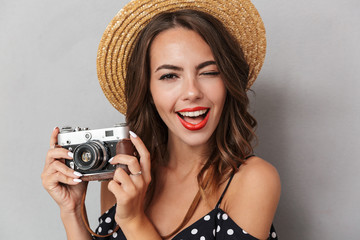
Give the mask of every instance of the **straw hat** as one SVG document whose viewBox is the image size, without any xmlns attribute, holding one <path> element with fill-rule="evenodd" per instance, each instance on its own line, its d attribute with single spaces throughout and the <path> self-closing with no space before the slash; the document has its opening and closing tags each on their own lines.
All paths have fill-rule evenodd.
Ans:
<svg viewBox="0 0 360 240">
<path fill-rule="evenodd" d="M 133 49 L 134 41 L 139 33 L 154 16 L 163 12 L 171 12 L 184 9 L 189 9 L 201 11 L 208 13 L 220 20 L 227 29 L 238 41 L 243 50 L 245 57 L 250 69 L 247 90 L 252 85 L 260 71 L 265 58 L 266 46 L 265 29 L 261 18 L 258 12 L 250 0 L 133 0 L 120 10 L 107 27 L 103 35 L 98 49 L 97 62 L 97 71 L 100 84 L 105 95 L 112 105 L 121 113 L 125 115 L 127 106 L 125 100 L 124 85 L 129 58 Z"/>
</svg>

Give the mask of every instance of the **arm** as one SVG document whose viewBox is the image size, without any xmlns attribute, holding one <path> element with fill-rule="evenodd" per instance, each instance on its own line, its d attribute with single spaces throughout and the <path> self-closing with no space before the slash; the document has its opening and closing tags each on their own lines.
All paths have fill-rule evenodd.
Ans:
<svg viewBox="0 0 360 240">
<path fill-rule="evenodd" d="M 41 175 L 43 187 L 45 188 L 58 205 L 60 209 L 60 213 L 67 235 L 68 239 L 88 240 L 92 238 L 87 231 L 82 221 L 80 210 L 81 198 L 87 187 L 87 183 L 81 181 L 80 174 L 69 168 L 64 163 L 64 159 L 72 159 L 72 155 L 66 149 L 58 147 L 54 148 L 57 141 L 57 136 L 59 132 L 59 128 L 55 128 L 51 136 L 50 144 L 50 148 L 47 154 L 44 169 Z"/>
<path fill-rule="evenodd" d="M 111 164 L 126 164 L 128 167 L 131 174 L 129 175 L 121 168 L 116 169 L 113 180 L 110 181 L 107 188 L 112 192 L 116 199 L 116 209 L 115 220 L 122 230 L 127 239 L 131 240 L 134 239 L 148 239 L 155 240 L 161 238 L 154 226 L 144 212 L 144 200 L 148 186 L 151 181 L 151 175 L 150 170 L 151 166 L 149 153 L 141 139 L 132 133 L 131 140 L 140 155 L 140 163 L 135 156 L 119 154 L 112 159 Z"/>
<path fill-rule="evenodd" d="M 67 237 L 68 240 L 88 240 L 92 239 L 92 237 L 86 228 L 82 220 L 80 211 L 69 213 L 62 211 L 61 211 L 60 215 L 66 231 Z"/>
<path fill-rule="evenodd" d="M 235 175 L 233 181 L 230 186 L 225 201 L 226 210 L 231 218 L 243 229 L 250 234 L 260 239 L 267 239 L 269 232 L 276 210 L 279 201 L 281 189 L 280 179 L 277 171 L 273 166 L 262 159 L 257 157 L 252 157 L 243 164 Z"/>
</svg>

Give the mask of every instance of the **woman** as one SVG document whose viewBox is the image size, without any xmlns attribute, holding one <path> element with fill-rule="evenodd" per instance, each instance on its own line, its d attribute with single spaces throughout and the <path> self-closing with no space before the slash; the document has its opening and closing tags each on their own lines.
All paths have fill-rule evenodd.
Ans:
<svg viewBox="0 0 360 240">
<path fill-rule="evenodd" d="M 112 22 L 105 32 L 99 48 L 98 63 L 98 72 L 101 85 L 110 102 L 121 112 L 126 114 L 126 119 L 131 131 L 131 140 L 139 153 L 140 161 L 132 156 L 120 154 L 109 160 L 111 164 L 128 164 L 130 176 L 120 168 L 116 170 L 113 180 L 102 183 L 101 209 L 104 213 L 96 232 L 101 235 L 109 234 L 108 239 L 257 239 L 277 238 L 271 226 L 280 195 L 280 181 L 276 170 L 269 163 L 253 155 L 252 143 L 256 121 L 248 112 L 248 99 L 245 91 L 250 87 L 262 65 L 263 59 L 251 56 L 256 47 L 264 43 L 260 40 L 248 46 L 238 35 L 229 32 L 236 28 L 226 24 L 240 24 L 214 17 L 210 10 L 225 6 L 228 12 L 220 11 L 222 17 L 236 14 L 233 8 L 257 14 L 250 1 L 201 1 L 195 4 L 185 0 L 176 2 L 171 9 L 164 7 L 174 1 L 150 1 L 148 5 L 142 1 L 134 1 L 126 6 Z M 80 217 L 81 196 L 86 190 L 86 183 L 81 182 L 81 173 L 73 172 L 57 159 L 72 159 L 72 153 L 62 148 L 49 149 L 42 178 L 44 186 L 59 205 L 63 222 L 69 239 L 92 239 Z M 139 8 L 144 15 L 134 21 L 138 32 L 134 34 L 129 27 L 132 17 Z M 55 146 L 58 132 L 57 127 L 51 136 L 50 146 Z M 122 82 L 125 86 L 125 94 L 120 91 Z M 248 26 L 257 24 L 241 20 Z M 121 39 L 120 33 L 130 33 Z M 121 53 L 130 53 L 129 59 Z"/>
</svg>

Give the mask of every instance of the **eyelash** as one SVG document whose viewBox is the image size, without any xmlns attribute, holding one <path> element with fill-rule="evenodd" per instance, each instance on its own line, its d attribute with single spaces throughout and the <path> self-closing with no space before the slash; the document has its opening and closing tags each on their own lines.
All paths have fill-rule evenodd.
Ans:
<svg viewBox="0 0 360 240">
<path fill-rule="evenodd" d="M 168 73 L 163 75 L 160 77 L 160 80 L 169 79 L 174 79 L 175 77 L 179 77 L 175 74 L 172 73 Z"/>
<path fill-rule="evenodd" d="M 200 75 L 205 75 L 216 76 L 220 74 L 221 73 L 213 71 L 211 72 L 205 72 Z"/>
<path fill-rule="evenodd" d="M 160 78 L 160 80 L 171 79 L 175 79 L 173 78 L 179 77 L 175 74 L 171 73 L 169 73 L 162 75 Z M 213 71 L 211 72 L 205 72 L 200 75 L 211 76 L 216 76 L 220 74 L 221 73 Z"/>
</svg>

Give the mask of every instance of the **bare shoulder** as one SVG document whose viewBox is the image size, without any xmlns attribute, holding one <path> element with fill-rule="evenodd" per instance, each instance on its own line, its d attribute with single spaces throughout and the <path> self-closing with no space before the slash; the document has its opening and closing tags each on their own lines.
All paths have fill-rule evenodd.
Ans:
<svg viewBox="0 0 360 240">
<path fill-rule="evenodd" d="M 281 189 L 280 177 L 275 167 L 266 161 L 258 157 L 252 157 L 247 160 L 245 164 L 241 165 L 238 172 L 235 175 L 225 196 L 225 210 L 239 226 L 249 233 L 258 238 L 263 239 L 267 238 L 276 210 L 279 201 Z"/>
<path fill-rule="evenodd" d="M 275 167 L 268 162 L 258 157 L 255 156 L 250 158 L 243 164 L 239 167 L 239 171 L 235 174 L 234 179 L 234 184 L 240 184 L 245 185 L 242 187 L 248 187 L 252 188 L 256 187 L 260 187 L 261 191 L 259 193 L 264 191 L 277 190 L 280 186 L 280 178 L 278 172 Z"/>
</svg>

